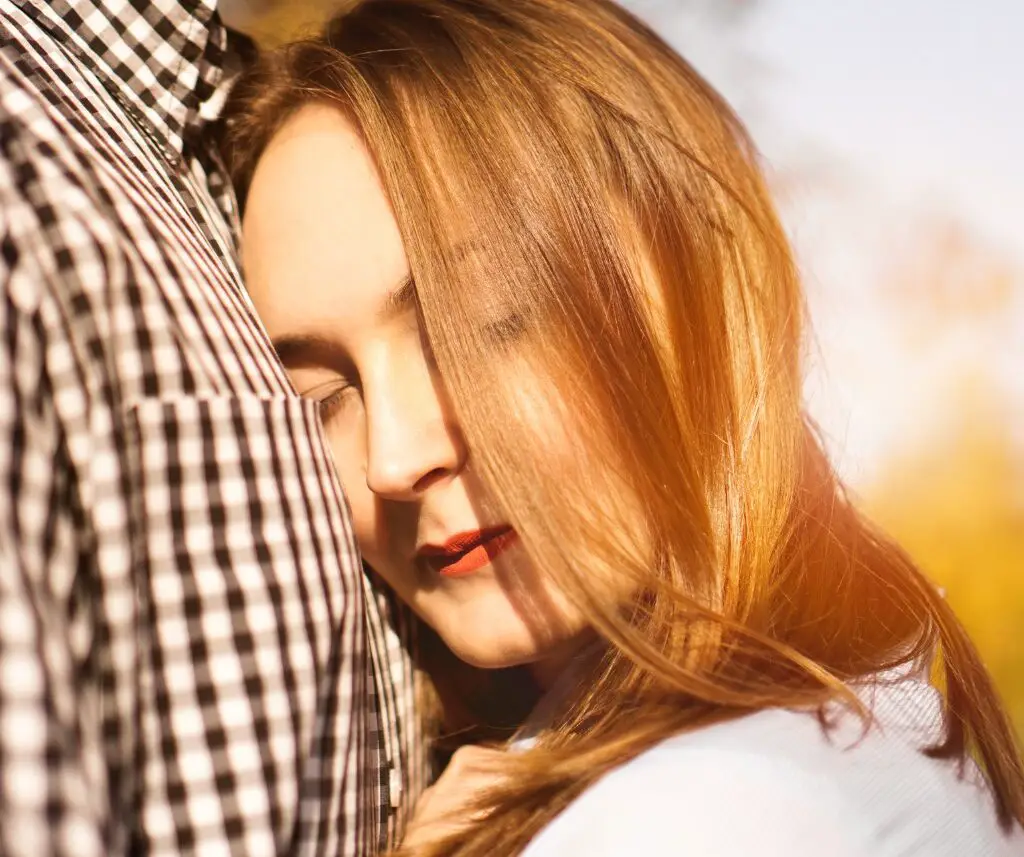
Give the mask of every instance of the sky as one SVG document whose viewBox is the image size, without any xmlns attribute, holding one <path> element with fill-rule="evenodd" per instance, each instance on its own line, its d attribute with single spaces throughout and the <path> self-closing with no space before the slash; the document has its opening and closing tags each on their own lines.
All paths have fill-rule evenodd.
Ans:
<svg viewBox="0 0 1024 857">
<path fill-rule="evenodd" d="M 819 143 L 895 192 L 933 198 L 957 209 L 1024 260 L 1024 56 L 1024 4 L 1018 0 L 866 0 L 825 3 L 812 0 L 766 0 L 744 31 L 744 43 L 762 56 L 773 77 L 764 89 L 768 115 L 791 133 Z"/>
<path fill-rule="evenodd" d="M 770 172 L 777 173 L 781 209 L 804 271 L 815 335 L 807 392 L 810 411 L 822 424 L 840 471 L 856 486 L 871 483 L 891 459 L 934 434 L 955 407 L 950 380 L 967 365 L 981 365 L 1021 419 L 1014 430 L 1024 449 L 1024 242 L 1024 50 L 1024 2 L 1014 0 L 758 0 L 728 33 L 715 25 L 715 12 L 727 0 L 627 0 L 627 4 L 653 24 L 731 101 L 752 132 Z M 981 326 L 959 325 L 924 338 L 908 336 L 909 319 L 886 303 L 878 285 L 913 240 L 921 223 L 951 219 L 965 223 L 992 260 L 1017 271 L 1008 316 Z"/>
</svg>

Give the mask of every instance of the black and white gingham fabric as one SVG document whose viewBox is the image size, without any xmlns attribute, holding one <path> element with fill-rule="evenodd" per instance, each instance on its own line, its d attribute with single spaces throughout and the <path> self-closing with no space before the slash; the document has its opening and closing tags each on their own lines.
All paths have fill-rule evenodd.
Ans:
<svg viewBox="0 0 1024 857">
<path fill-rule="evenodd" d="M 221 80 L 228 39 L 208 0 L 0 0 L 0 592 L 0 855 L 369 854 L 395 834 L 424 777 L 404 631 L 361 574 L 347 514 L 313 404 L 297 399 L 253 315 L 238 278 L 229 198 L 203 142 L 203 116 Z"/>
</svg>

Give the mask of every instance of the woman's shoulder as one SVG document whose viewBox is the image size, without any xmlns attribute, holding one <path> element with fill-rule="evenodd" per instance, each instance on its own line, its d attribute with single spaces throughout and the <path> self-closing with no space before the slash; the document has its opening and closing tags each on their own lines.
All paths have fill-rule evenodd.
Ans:
<svg viewBox="0 0 1024 857">
<path fill-rule="evenodd" d="M 848 842 L 847 832 L 858 829 L 850 809 L 837 793 L 776 749 L 763 754 L 741 743 L 728 746 L 719 741 L 704 743 L 696 735 L 675 737 L 647 751 L 603 777 L 540 834 L 525 854 L 530 857 L 581 853 L 597 857 L 641 853 L 701 855 L 705 857 L 824 854 L 840 857 L 860 857 L 869 853 Z"/>
<path fill-rule="evenodd" d="M 1005 838 L 998 829 L 990 799 L 978 780 L 958 775 L 957 765 L 928 759 L 919 750 L 934 741 L 936 701 L 929 688 L 905 686 L 872 700 L 878 720 L 866 733 L 853 715 L 837 716 L 827 730 L 816 715 L 780 710 L 766 711 L 670 738 L 609 773 L 579 798 L 540 835 L 526 852 L 531 857 L 573 853 L 612 855 L 635 853 L 699 854 L 705 857 L 832 855 L 836 857 L 883 857 L 888 854 L 943 856 L 1024 855 L 1024 836 Z"/>
</svg>

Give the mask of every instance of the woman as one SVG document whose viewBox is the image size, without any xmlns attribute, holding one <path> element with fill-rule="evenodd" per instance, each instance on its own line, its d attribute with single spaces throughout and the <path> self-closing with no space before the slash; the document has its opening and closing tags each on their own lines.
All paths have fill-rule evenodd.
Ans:
<svg viewBox="0 0 1024 857">
<path fill-rule="evenodd" d="M 446 704 L 445 721 L 517 728 L 503 752 L 458 754 L 416 818 L 404 848 L 418 854 L 607 854 L 966 855 L 1023 853 L 1024 774 L 1008 719 L 967 636 L 931 583 L 852 509 L 800 403 L 803 299 L 791 255 L 744 131 L 719 96 L 654 34 L 608 0 L 369 0 L 335 21 L 324 36 L 267 58 L 238 88 L 227 149 L 244 203 L 244 265 L 254 303 L 300 394 L 317 402 L 366 561 L 444 642 L 428 669 Z M 489 674 L 483 691 L 455 681 L 460 671 L 446 653 Z"/>
</svg>

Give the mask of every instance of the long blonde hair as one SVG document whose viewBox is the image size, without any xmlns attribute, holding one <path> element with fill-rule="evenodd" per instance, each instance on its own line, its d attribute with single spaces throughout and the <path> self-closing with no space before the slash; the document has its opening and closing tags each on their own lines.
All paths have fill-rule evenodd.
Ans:
<svg viewBox="0 0 1024 857">
<path fill-rule="evenodd" d="M 237 87 L 226 148 L 243 197 L 262 149 L 292 113 L 310 102 L 335 104 L 353 120 L 377 165 L 410 257 L 424 332 L 479 472 L 534 562 L 608 643 L 606 655 L 531 751 L 510 757 L 511 783 L 482 797 L 487 819 L 427 851 L 481 856 L 517 851 L 596 778 L 669 734 L 775 705 L 822 710 L 832 700 L 860 707 L 851 686 L 888 669 L 934 656 L 945 701 L 945 736 L 930 756 L 979 761 L 990 780 L 1001 822 L 1024 821 L 1024 772 L 1009 720 L 971 642 L 943 599 L 903 552 L 872 528 L 848 501 L 801 403 L 804 302 L 794 262 L 746 133 L 721 97 L 651 30 L 608 0 L 368 0 L 332 22 L 323 36 L 268 55 Z M 609 581 L 630 581 L 631 598 L 609 598 Z M 532 593 L 516 593 L 529 611 Z"/>
</svg>

